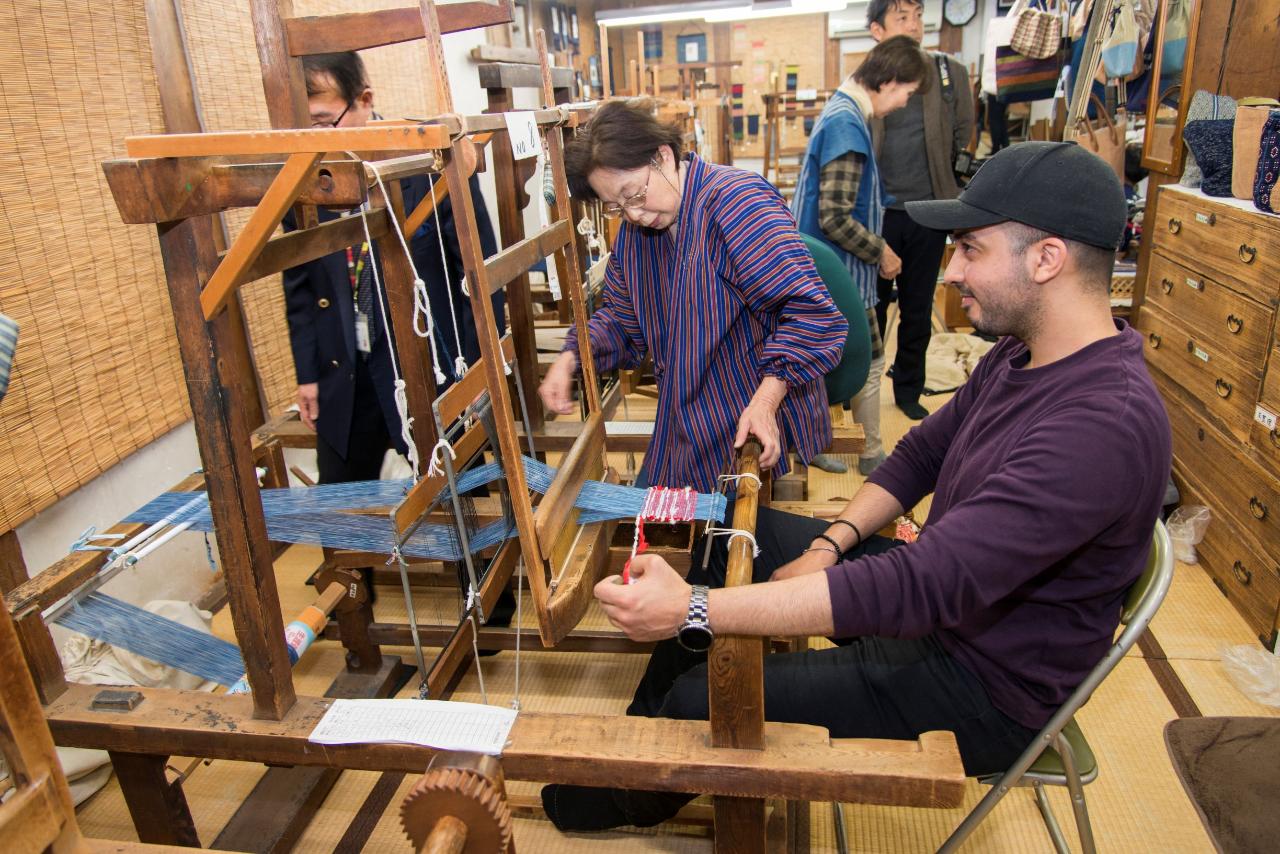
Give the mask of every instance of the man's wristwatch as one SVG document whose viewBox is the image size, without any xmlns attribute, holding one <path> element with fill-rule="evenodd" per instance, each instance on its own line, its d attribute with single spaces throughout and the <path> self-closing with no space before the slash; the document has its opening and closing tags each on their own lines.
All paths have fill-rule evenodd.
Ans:
<svg viewBox="0 0 1280 854">
<path fill-rule="evenodd" d="M 709 624 L 708 613 L 708 586 L 693 585 L 691 592 L 686 620 L 678 629 L 677 640 L 685 649 L 695 652 L 705 652 L 711 647 L 714 636 Z"/>
</svg>

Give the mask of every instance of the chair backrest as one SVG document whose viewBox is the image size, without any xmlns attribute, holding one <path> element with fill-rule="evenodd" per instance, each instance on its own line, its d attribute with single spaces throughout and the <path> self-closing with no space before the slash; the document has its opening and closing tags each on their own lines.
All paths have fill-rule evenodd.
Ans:
<svg viewBox="0 0 1280 854">
<path fill-rule="evenodd" d="M 841 362 L 824 377 L 830 403 L 837 403 L 849 400 L 863 388 L 869 373 L 871 357 L 871 339 L 865 306 L 849 272 L 834 251 L 819 239 L 803 233 L 801 235 L 813 258 L 818 272 L 837 307 L 846 318 L 849 327 Z"/>
<path fill-rule="evenodd" d="M 1044 732 L 1057 732 L 1088 700 L 1096 688 L 1124 657 L 1142 634 L 1164 600 L 1172 581 L 1174 564 L 1171 542 L 1163 522 L 1157 520 L 1146 568 L 1127 595 L 1120 619 L 1125 627 L 1104 656 L 1050 720 Z"/>
</svg>

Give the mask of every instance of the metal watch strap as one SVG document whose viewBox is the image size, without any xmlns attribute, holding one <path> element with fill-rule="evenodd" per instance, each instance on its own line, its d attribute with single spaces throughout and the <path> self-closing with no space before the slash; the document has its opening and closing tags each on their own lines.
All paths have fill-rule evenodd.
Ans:
<svg viewBox="0 0 1280 854">
<path fill-rule="evenodd" d="M 685 625 L 700 625 L 709 627 L 708 606 L 708 598 L 709 588 L 704 585 L 692 585 L 691 593 Z"/>
</svg>

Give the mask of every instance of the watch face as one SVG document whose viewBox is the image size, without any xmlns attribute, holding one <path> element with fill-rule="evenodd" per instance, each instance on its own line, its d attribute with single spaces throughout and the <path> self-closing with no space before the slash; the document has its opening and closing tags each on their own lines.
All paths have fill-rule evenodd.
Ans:
<svg viewBox="0 0 1280 854">
<path fill-rule="evenodd" d="M 688 650 L 695 652 L 706 652 L 713 643 L 713 634 L 707 625 L 686 625 L 681 627 L 677 639 L 681 646 Z"/>
<path fill-rule="evenodd" d="M 946 0 L 944 11 L 945 18 L 952 26 L 962 26 L 968 23 L 976 14 L 976 0 Z"/>
</svg>

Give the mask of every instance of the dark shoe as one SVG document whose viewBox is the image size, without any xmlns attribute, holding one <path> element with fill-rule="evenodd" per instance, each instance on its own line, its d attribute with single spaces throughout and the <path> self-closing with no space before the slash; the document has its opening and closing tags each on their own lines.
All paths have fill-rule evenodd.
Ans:
<svg viewBox="0 0 1280 854">
<path fill-rule="evenodd" d="M 542 787 L 541 794 L 544 811 L 557 829 L 563 832 L 586 831 L 602 831 L 629 824 L 629 819 L 616 802 L 612 789 L 562 784 L 550 784 Z"/>
<path fill-rule="evenodd" d="M 896 405 L 909 419 L 917 421 L 923 420 L 930 412 L 917 401 L 901 402 Z"/>
</svg>

